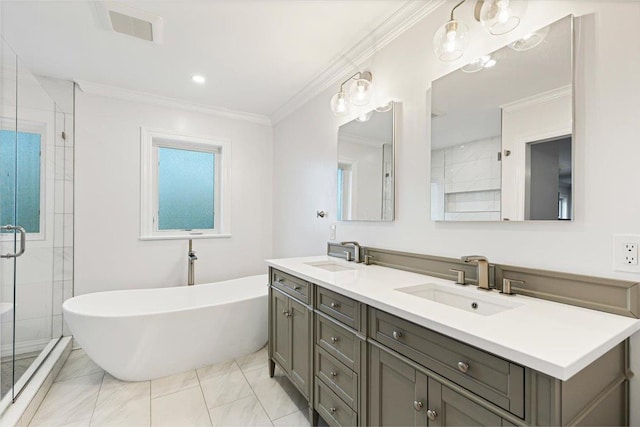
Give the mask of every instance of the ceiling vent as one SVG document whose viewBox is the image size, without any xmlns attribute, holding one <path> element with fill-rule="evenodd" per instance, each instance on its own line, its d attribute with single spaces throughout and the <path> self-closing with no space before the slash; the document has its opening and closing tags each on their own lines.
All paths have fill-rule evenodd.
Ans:
<svg viewBox="0 0 640 427">
<path fill-rule="evenodd" d="M 163 18 L 146 11 L 134 8 L 119 2 L 101 2 L 104 9 L 109 28 L 114 31 L 123 34 L 159 44 L 162 42 L 163 34 Z"/>
</svg>

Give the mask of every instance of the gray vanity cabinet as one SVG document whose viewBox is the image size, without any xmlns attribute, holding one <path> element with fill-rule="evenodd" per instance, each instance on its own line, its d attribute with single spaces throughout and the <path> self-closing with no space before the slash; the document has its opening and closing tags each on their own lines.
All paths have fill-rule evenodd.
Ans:
<svg viewBox="0 0 640 427">
<path fill-rule="evenodd" d="M 370 344 L 369 351 L 369 421 L 371 426 L 427 426 L 427 418 L 426 414 L 428 378 L 416 369 L 388 352 Z"/>
<path fill-rule="evenodd" d="M 272 362 L 270 368 L 272 377 L 275 366 L 274 361 L 278 364 L 307 399 L 311 398 L 312 358 L 311 354 L 312 324 L 311 308 L 271 286 L 270 293 L 270 326 L 269 349 Z"/>
<path fill-rule="evenodd" d="M 369 421 L 372 426 L 498 426 L 513 425 L 494 413 L 467 398 L 453 389 L 432 378 L 389 352 L 370 344 L 369 377 Z"/>
<path fill-rule="evenodd" d="M 629 388 L 628 381 L 632 374 L 629 370 L 628 341 L 621 343 L 566 381 L 556 379 L 373 307 L 356 300 L 272 268 L 270 272 L 269 309 L 269 366 L 272 377 L 277 363 L 309 402 L 310 420 L 316 426 L 318 414 L 331 426 L 501 426 L 628 425 Z"/>
</svg>

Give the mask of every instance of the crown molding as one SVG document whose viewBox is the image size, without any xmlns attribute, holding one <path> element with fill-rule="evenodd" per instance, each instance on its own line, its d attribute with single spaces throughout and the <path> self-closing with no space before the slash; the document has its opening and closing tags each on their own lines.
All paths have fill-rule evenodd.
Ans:
<svg viewBox="0 0 640 427">
<path fill-rule="evenodd" d="M 81 81 L 75 80 L 82 91 L 87 94 L 112 98 L 128 101 L 148 104 L 170 108 L 174 108 L 206 114 L 226 118 L 245 121 L 268 126 L 272 126 L 271 120 L 266 116 L 217 107 L 182 100 L 148 93 L 85 81 Z"/>
<path fill-rule="evenodd" d="M 295 111 L 312 98 L 318 95 L 354 69 L 354 64 L 359 64 L 365 61 L 388 44 L 447 1 L 445 0 L 410 0 L 368 35 L 342 54 L 333 62 L 314 78 L 300 91 L 274 112 L 271 116 L 271 121 L 274 125 Z"/>
<path fill-rule="evenodd" d="M 539 104 L 548 102 L 567 96 L 571 96 L 573 91 L 573 86 L 571 85 L 561 86 L 561 87 L 544 92 L 499 106 L 503 111 L 510 112 L 521 110 Z"/>
</svg>

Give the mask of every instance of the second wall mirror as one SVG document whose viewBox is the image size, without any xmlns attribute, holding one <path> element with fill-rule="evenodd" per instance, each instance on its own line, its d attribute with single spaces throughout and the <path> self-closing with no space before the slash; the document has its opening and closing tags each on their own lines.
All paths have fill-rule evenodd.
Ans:
<svg viewBox="0 0 640 427">
<path fill-rule="evenodd" d="M 338 133 L 337 192 L 337 220 L 342 221 L 394 221 L 395 192 L 394 177 L 395 116 L 397 109 L 397 103 L 392 102 L 361 115 L 340 127 Z"/>
<path fill-rule="evenodd" d="M 433 82 L 431 92 L 431 219 L 438 221 L 488 221 L 573 220 L 573 214 L 573 56 L 573 17 L 569 16 L 556 22 L 481 58 Z"/>
</svg>

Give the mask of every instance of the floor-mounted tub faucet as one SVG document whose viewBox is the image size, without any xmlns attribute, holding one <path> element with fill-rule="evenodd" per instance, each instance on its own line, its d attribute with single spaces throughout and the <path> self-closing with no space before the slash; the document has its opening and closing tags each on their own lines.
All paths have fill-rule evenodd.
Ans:
<svg viewBox="0 0 640 427">
<path fill-rule="evenodd" d="M 195 283 L 195 261 L 199 258 L 197 258 L 196 253 L 192 248 L 192 239 L 189 239 L 188 263 L 188 286 L 193 286 Z"/>
<path fill-rule="evenodd" d="M 461 260 L 466 263 L 473 263 L 477 264 L 478 268 L 477 274 L 478 282 L 478 289 L 485 290 L 490 290 L 489 283 L 489 263 L 487 258 L 483 256 L 473 255 L 461 257 Z"/>
</svg>

